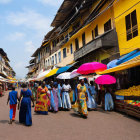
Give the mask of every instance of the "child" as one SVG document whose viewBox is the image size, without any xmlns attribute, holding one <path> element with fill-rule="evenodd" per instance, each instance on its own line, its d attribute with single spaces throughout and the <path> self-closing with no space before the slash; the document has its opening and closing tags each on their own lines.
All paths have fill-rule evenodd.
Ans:
<svg viewBox="0 0 140 140">
<path fill-rule="evenodd" d="M 12 90 L 13 91 L 9 92 L 9 94 L 7 102 L 7 106 L 9 101 L 10 101 L 10 114 L 9 115 L 10 119 L 9 124 L 12 124 L 12 121 L 16 120 L 15 119 L 16 110 L 17 102 L 18 98 L 19 100 L 18 96 L 18 92 L 14 90 L 16 89 L 14 88 L 16 87 L 12 86 Z"/>
</svg>

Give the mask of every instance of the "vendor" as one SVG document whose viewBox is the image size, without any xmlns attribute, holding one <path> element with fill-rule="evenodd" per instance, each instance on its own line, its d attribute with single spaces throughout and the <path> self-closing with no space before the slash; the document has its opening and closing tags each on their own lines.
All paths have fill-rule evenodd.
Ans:
<svg viewBox="0 0 140 140">
<path fill-rule="evenodd" d="M 105 111 L 110 111 L 114 109 L 114 103 L 111 89 L 109 86 L 105 86 Z"/>
</svg>

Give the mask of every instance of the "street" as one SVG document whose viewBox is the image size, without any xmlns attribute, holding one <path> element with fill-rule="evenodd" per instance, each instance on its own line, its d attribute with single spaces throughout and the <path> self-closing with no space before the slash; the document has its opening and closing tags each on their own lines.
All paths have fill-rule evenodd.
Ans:
<svg viewBox="0 0 140 140">
<path fill-rule="evenodd" d="M 48 116 L 38 115 L 35 114 L 32 107 L 32 114 L 33 124 L 31 127 L 27 127 L 18 123 L 18 115 L 19 111 L 17 111 L 16 117 L 16 121 L 11 125 L 8 124 L 9 118 L 9 106 L 6 105 L 7 101 L 8 91 L 7 93 L 6 91 L 4 96 L 0 98 L 0 140 L 40 140 L 38 139 L 43 140 L 57 140 L 55 139 L 62 140 L 115 140 L 139 140 L 140 138 L 140 122 L 137 120 L 133 118 L 125 116 L 125 115 L 114 112 L 106 112 L 100 109 L 97 110 L 99 111 L 95 111 L 89 112 L 89 114 L 88 119 L 85 119 L 81 118 L 75 114 L 74 115 L 73 109 L 69 112 L 62 111 L 57 113 L 58 114 L 50 113 L 50 111 Z"/>
</svg>

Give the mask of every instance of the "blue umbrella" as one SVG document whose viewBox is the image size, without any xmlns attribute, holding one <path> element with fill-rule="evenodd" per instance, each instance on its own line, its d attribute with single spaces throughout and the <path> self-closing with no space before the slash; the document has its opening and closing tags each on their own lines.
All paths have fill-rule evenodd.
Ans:
<svg viewBox="0 0 140 140">
<path fill-rule="evenodd" d="M 69 65 L 64 67 L 59 68 L 56 74 L 59 74 L 65 72 L 74 65 Z"/>
</svg>

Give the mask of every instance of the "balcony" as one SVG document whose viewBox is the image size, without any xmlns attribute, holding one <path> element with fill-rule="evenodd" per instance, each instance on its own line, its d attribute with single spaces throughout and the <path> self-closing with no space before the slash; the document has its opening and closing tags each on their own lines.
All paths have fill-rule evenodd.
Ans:
<svg viewBox="0 0 140 140">
<path fill-rule="evenodd" d="M 91 52 L 92 52 L 100 48 L 108 49 L 109 48 L 118 46 L 117 38 L 117 34 L 115 29 L 113 29 L 109 31 L 100 36 L 99 36 L 84 46 L 78 50 L 74 53 L 74 60 L 76 61 L 81 58 L 83 57 Z"/>
</svg>

